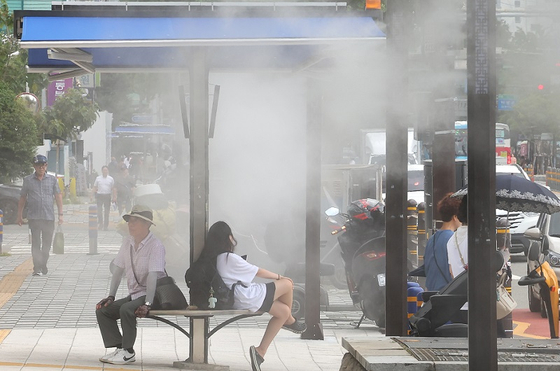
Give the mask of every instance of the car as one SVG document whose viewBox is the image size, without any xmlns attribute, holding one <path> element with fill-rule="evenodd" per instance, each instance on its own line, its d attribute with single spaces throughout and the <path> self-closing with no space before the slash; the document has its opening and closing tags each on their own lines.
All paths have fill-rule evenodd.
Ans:
<svg viewBox="0 0 560 371">
<path fill-rule="evenodd" d="M 535 226 L 539 217 L 538 213 L 519 212 L 515 211 L 509 213 L 504 210 L 496 209 L 496 218 L 507 218 L 510 226 L 511 244 L 510 253 L 524 253 L 526 256 L 530 242 L 526 236 L 524 236 L 524 232 L 528 229 Z M 508 165 L 496 165 L 496 174 L 512 174 L 523 178 L 530 181 L 531 179 L 523 169 L 518 164 L 510 164 Z"/>
<path fill-rule="evenodd" d="M 408 185 L 407 200 L 415 200 L 417 205 L 425 201 L 424 186 L 425 182 L 424 181 L 425 176 L 424 173 L 424 165 L 416 164 L 408 164 Z M 383 188 L 382 198 L 385 203 L 386 195 L 386 173 L 383 173 L 383 182 L 382 180 Z"/>
<path fill-rule="evenodd" d="M 417 205 L 425 201 L 425 197 L 424 186 L 425 184 L 424 165 L 410 164 L 408 166 L 408 187 L 407 200 L 415 200 Z"/>
<path fill-rule="evenodd" d="M 540 254 L 539 262 L 547 261 L 556 274 L 560 279 L 560 212 L 552 214 L 540 214 L 536 226 L 528 229 L 525 234 L 530 243 L 531 248 L 537 247 Z M 540 297 L 538 285 L 528 286 L 528 291 L 529 307 L 532 312 L 541 312 L 542 317 L 547 317 L 543 302 Z M 531 272 L 535 267 L 536 263 L 527 259 L 527 273 Z"/>
<path fill-rule="evenodd" d="M 0 209 L 3 213 L 3 218 L 2 220 L 3 224 L 15 224 L 17 221 L 17 216 L 19 197 L 20 199 L 21 186 L 4 184 L 0 184 Z M 24 218 L 25 216 L 25 209 L 24 211 Z"/>
</svg>

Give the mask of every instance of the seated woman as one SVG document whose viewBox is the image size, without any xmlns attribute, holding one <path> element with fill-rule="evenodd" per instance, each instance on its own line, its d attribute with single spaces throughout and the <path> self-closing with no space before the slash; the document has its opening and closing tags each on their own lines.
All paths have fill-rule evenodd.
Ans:
<svg viewBox="0 0 560 371">
<path fill-rule="evenodd" d="M 426 276 L 426 287 L 428 291 L 438 291 L 447 285 L 452 279 L 451 273 L 449 268 L 448 253 L 447 247 L 449 239 L 453 236 L 454 231 L 460 227 L 461 223 L 457 217 L 458 209 L 461 199 L 450 197 L 453 193 L 449 193 L 437 203 L 437 207 L 440 217 L 443 223 L 440 229 L 428 240 L 425 251 L 424 260 Z"/>
<path fill-rule="evenodd" d="M 282 276 L 249 263 L 240 256 L 234 253 L 234 249 L 237 243 L 228 224 L 222 221 L 218 221 L 210 227 L 204 247 L 200 257 L 215 260 L 217 270 L 225 284 L 230 288 L 236 283 L 234 290 L 234 309 L 239 309 L 268 312 L 272 317 L 269 322 L 259 346 L 251 346 L 250 351 L 252 371 L 260 371 L 260 364 L 264 362 L 264 357 L 272 341 L 281 328 L 300 334 L 306 330 L 306 325 L 297 321 L 291 314 L 291 310 L 293 298 L 293 282 L 290 278 Z M 258 283 L 252 282 L 255 277 L 274 280 L 268 283 Z"/>
</svg>

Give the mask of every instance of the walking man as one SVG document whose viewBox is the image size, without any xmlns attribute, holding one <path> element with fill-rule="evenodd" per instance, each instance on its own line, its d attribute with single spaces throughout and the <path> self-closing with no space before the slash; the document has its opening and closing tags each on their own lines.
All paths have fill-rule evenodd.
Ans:
<svg viewBox="0 0 560 371">
<path fill-rule="evenodd" d="M 62 195 L 57 180 L 54 176 L 47 174 L 47 158 L 42 155 L 38 155 L 33 158 L 34 173 L 25 177 L 18 204 L 18 215 L 17 222 L 20 227 L 23 223 L 23 209 L 27 202 L 27 217 L 32 239 L 31 243 L 33 263 L 34 264 L 33 273 L 34 277 L 48 274 L 47 263 L 53 238 L 55 224 L 54 201 L 56 201 L 58 212 L 58 224 L 63 224 L 63 210 Z"/>
<path fill-rule="evenodd" d="M 130 363 L 135 361 L 135 352 L 133 348 L 137 334 L 137 317 L 145 317 L 150 309 L 154 298 L 158 278 L 165 277 L 165 248 L 159 239 L 152 234 L 149 229 L 153 223 L 152 209 L 142 205 L 135 205 L 130 213 L 123 215 L 123 219 L 128 223 L 129 237 L 125 238 L 114 262 L 114 267 L 108 297 L 100 301 L 96 306 L 96 317 L 103 340 L 105 348 L 117 347 L 114 351 L 99 358 L 100 362 L 121 365 Z M 115 301 L 115 296 L 123 275 L 125 274 L 129 296 Z M 122 335 L 119 330 L 117 320 L 121 319 Z"/>
<path fill-rule="evenodd" d="M 92 191 L 96 198 L 99 229 L 103 228 L 104 230 L 108 230 L 109 218 L 111 202 L 116 202 L 116 191 L 114 178 L 109 175 L 109 170 L 107 166 L 102 166 L 102 175 L 98 176 L 95 181 L 93 187 L 93 191 Z"/>
</svg>

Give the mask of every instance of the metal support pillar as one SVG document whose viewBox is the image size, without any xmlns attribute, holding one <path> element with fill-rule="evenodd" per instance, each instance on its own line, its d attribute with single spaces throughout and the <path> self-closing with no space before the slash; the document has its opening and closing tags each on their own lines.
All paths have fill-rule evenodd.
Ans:
<svg viewBox="0 0 560 371">
<path fill-rule="evenodd" d="M 320 320 L 320 252 L 321 176 L 321 89 L 317 81 L 310 79 L 307 85 L 307 157 L 306 218 L 306 252 L 305 317 L 307 329 L 301 336 L 304 339 L 324 340 L 323 330 Z"/>
<path fill-rule="evenodd" d="M 209 141 L 208 136 L 209 108 L 208 85 L 208 72 L 206 48 L 202 47 L 195 47 L 192 52 L 189 71 L 190 107 L 190 133 L 189 137 L 190 153 L 190 263 L 194 262 L 198 257 L 204 245 L 208 226 L 208 202 L 209 186 L 208 163 L 208 149 Z"/>
<path fill-rule="evenodd" d="M 433 206 L 432 214 L 436 224 L 437 229 L 441 228 L 441 223 L 437 223 L 441 220 L 437 207 L 438 202 L 448 193 L 456 190 L 455 177 L 455 133 L 454 124 L 455 120 L 454 103 L 453 99 L 436 99 L 433 112 L 435 112 L 433 119 L 434 133 L 433 156 L 432 168 L 433 186 L 432 192 Z"/>
<path fill-rule="evenodd" d="M 412 263 L 414 267 L 420 266 L 418 251 L 419 251 L 418 238 L 418 213 L 417 204 L 415 200 L 411 199 L 407 201 L 407 259 Z"/>
<path fill-rule="evenodd" d="M 89 208 L 89 247 L 89 255 L 93 255 L 97 254 L 98 238 L 98 230 L 97 209 L 97 205 L 90 205 Z"/>
<path fill-rule="evenodd" d="M 388 28 L 387 37 L 389 60 L 392 69 L 388 76 L 388 86 L 387 141 L 386 232 L 387 258 L 386 265 L 391 268 L 386 271 L 387 282 L 386 293 L 387 297 L 386 308 L 386 336 L 403 336 L 407 334 L 407 276 L 407 221 L 405 216 L 407 189 L 407 152 L 408 130 L 407 114 L 403 112 L 402 107 L 408 107 L 407 97 L 408 79 L 407 63 L 408 55 L 408 45 L 407 30 L 410 26 L 411 2 L 407 0 L 394 0 L 387 3 Z"/>
<path fill-rule="evenodd" d="M 3 222 L 4 218 L 3 216 L 3 212 L 4 211 L 0 210 L 0 254 L 3 254 L 4 252 L 2 248 L 3 240 Z"/>
<path fill-rule="evenodd" d="M 483 0 L 467 0 L 467 28 L 468 32 L 467 55 L 468 87 L 468 222 L 469 270 L 468 284 L 469 316 L 469 337 L 468 342 L 470 371 L 494 371 L 498 370 L 497 351 L 497 332 L 494 259 L 496 249 L 495 218 L 495 133 L 496 112 L 495 39 L 496 6 L 495 1 Z"/>
</svg>

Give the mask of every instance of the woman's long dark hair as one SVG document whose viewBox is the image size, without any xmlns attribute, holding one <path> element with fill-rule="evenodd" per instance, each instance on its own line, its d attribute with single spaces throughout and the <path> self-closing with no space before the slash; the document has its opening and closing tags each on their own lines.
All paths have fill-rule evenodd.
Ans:
<svg viewBox="0 0 560 371">
<path fill-rule="evenodd" d="M 205 244 L 201 254 L 200 258 L 215 259 L 220 254 L 226 252 L 232 252 L 237 243 L 234 237 L 233 239 L 232 231 L 228 224 L 222 221 L 218 221 L 211 226 L 208 232 Z M 233 243 L 230 238 L 232 235 Z"/>
</svg>

